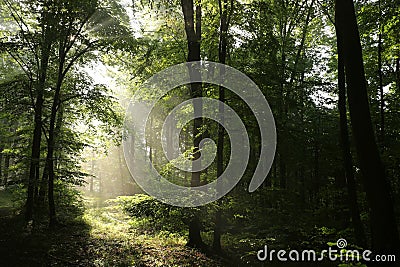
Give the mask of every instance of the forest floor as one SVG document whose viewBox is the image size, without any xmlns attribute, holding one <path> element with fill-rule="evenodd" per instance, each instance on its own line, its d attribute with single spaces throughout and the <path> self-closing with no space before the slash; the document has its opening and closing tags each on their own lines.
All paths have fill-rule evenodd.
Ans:
<svg viewBox="0 0 400 267">
<path fill-rule="evenodd" d="M 86 198 L 84 212 L 74 218 L 65 219 L 66 214 L 58 214 L 61 222 L 54 230 L 49 230 L 44 222 L 35 224 L 33 232 L 31 227 L 25 225 L 21 212 L 13 206 L 10 196 L 5 192 L 1 190 L 0 195 L 0 266 L 106 266 L 222 266 L 222 264 L 196 251 L 186 247 L 184 238 L 172 235 L 165 236 L 136 231 L 130 224 L 130 218 L 125 214 L 117 203 L 112 201 L 101 202 Z"/>
<path fill-rule="evenodd" d="M 266 266 L 270 267 L 285 266 L 332 266 L 332 264 L 325 265 L 306 263 L 291 263 L 281 264 L 254 262 L 249 265 L 242 262 L 231 253 L 223 258 L 212 256 L 211 257 L 185 246 L 187 237 L 167 232 L 157 232 L 138 224 L 124 212 L 117 199 L 102 200 L 88 197 L 84 197 L 84 205 L 81 209 L 65 208 L 57 213 L 59 222 L 54 229 L 49 229 L 47 221 L 36 220 L 35 225 L 26 225 L 21 209 L 21 203 L 15 203 L 15 197 L 10 193 L 0 189 L 0 266 L 10 267 L 15 266 L 21 267 L 30 266 L 102 266 L 152 266 L 202 266 L 206 267 L 223 266 Z M 40 217 L 47 218 L 46 214 L 42 214 Z"/>
</svg>

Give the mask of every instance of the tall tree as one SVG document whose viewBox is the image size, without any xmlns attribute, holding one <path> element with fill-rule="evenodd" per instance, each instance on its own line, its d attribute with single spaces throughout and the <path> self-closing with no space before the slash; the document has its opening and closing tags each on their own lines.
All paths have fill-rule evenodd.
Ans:
<svg viewBox="0 0 400 267">
<path fill-rule="evenodd" d="M 184 17 L 185 30 L 187 39 L 188 53 L 187 62 L 200 61 L 201 57 L 200 55 L 201 35 L 201 4 L 200 0 L 195 7 L 193 0 L 181 0 L 181 5 Z M 202 105 L 194 105 L 194 113 L 197 118 L 193 121 L 193 144 L 194 148 L 193 157 L 194 161 L 200 158 L 200 142 L 202 138 L 201 129 L 203 122 L 201 117 L 202 111 Z M 189 239 L 187 245 L 193 247 L 204 249 L 206 246 L 202 240 L 200 233 L 201 227 L 200 221 L 196 214 L 192 217 L 189 224 Z M 190 88 L 191 98 L 202 97 L 202 83 L 190 83 Z M 195 187 L 200 185 L 200 181 L 201 171 L 192 172 L 191 182 L 191 186 Z M 201 77 L 197 69 L 190 72 L 191 77 Z M 197 163 L 193 163 L 193 169 L 199 167 L 198 160 Z"/>
<path fill-rule="evenodd" d="M 367 91 L 367 85 L 364 70 L 360 38 L 353 1 L 349 0 L 336 0 L 335 13 L 338 33 L 341 37 L 343 41 L 343 54 L 346 76 L 348 98 L 351 122 L 354 139 L 370 210 L 370 215 L 372 239 L 372 247 L 374 253 L 399 254 L 400 248 L 399 234 L 397 228 L 390 188 L 379 153 L 375 138 L 371 120 Z"/>
<path fill-rule="evenodd" d="M 338 107 L 340 118 L 340 139 L 344 164 L 344 170 L 348 195 L 348 200 L 352 221 L 354 231 L 357 241 L 361 246 L 366 247 L 366 241 L 364 229 L 360 216 L 359 206 L 357 200 L 357 191 L 353 168 L 353 161 L 350 148 L 346 102 L 346 92 L 345 69 L 343 55 L 343 43 L 341 35 L 337 32 L 338 65 L 337 64 L 338 72 Z"/>
<path fill-rule="evenodd" d="M 228 7 L 228 0 L 218 0 L 219 7 L 220 21 L 219 37 L 218 54 L 219 61 L 222 65 L 226 63 L 227 51 L 228 44 L 227 42 L 229 25 L 233 10 L 233 0 L 231 0 Z M 224 136 L 225 134 L 223 125 L 219 123 L 218 128 L 217 155 L 217 178 L 223 174 L 224 168 Z M 216 213 L 214 232 L 213 239 L 213 249 L 218 252 L 222 251 L 221 242 L 222 212 L 221 210 L 222 200 L 218 200 L 218 205 Z M 220 103 L 219 106 L 219 115 L 222 124 L 224 120 L 224 108 L 223 104 L 225 101 L 225 90 L 223 86 L 218 86 L 218 94 Z M 225 73 L 225 66 L 221 66 L 220 73 L 222 77 Z M 216 189 L 219 190 L 219 187 Z"/>
<path fill-rule="evenodd" d="M 379 88 L 379 100 L 380 120 L 379 139 L 381 147 L 384 147 L 385 131 L 385 103 L 383 85 L 383 75 L 382 64 L 383 42 L 382 38 L 383 32 L 383 28 L 381 20 L 382 20 L 381 0 L 378 0 L 378 55 L 378 66 Z"/>
<path fill-rule="evenodd" d="M 54 90 L 54 95 L 52 100 L 47 143 L 48 143 L 47 149 L 46 166 L 48 173 L 48 190 L 49 210 L 50 226 L 54 225 L 56 218 L 54 198 L 54 181 L 55 177 L 54 164 L 54 156 L 56 137 L 57 139 L 55 130 L 57 117 L 59 113 L 61 101 L 61 91 L 65 77 L 77 61 L 80 58 L 94 47 L 94 43 L 87 39 L 82 33 L 85 26 L 96 10 L 97 4 L 97 0 L 90 0 L 83 2 L 71 2 L 55 1 L 49 8 L 52 12 L 53 18 L 59 21 L 56 30 L 58 44 L 57 55 L 58 60 L 56 84 Z M 81 49 L 80 45 L 76 49 L 75 44 L 79 43 L 85 44 Z"/>
<path fill-rule="evenodd" d="M 36 97 L 36 98 L 33 104 L 34 112 L 34 126 L 31 149 L 31 155 L 30 168 L 28 180 L 28 185 L 25 218 L 27 222 L 33 219 L 34 209 L 34 197 L 40 173 L 40 157 L 43 123 L 42 119 L 44 104 L 44 90 L 47 82 L 48 68 L 51 51 L 54 41 L 54 27 L 51 15 L 46 8 L 39 11 L 39 24 L 40 30 L 39 37 L 38 52 L 33 52 L 37 67 L 37 71 L 31 71 L 32 73 L 36 73 L 34 79 L 33 75 L 28 74 L 35 84 L 35 91 L 31 94 Z M 30 37 L 30 33 L 26 32 L 26 23 L 22 17 L 17 12 L 15 8 L 11 3 L 7 1 L 10 11 L 13 12 L 13 17 L 17 23 L 26 42 L 29 47 L 34 47 L 35 45 Z"/>
</svg>

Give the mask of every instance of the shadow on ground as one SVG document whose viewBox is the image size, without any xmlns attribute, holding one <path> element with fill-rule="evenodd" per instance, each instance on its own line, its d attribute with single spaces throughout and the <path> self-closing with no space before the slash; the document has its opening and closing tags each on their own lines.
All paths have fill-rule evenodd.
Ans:
<svg viewBox="0 0 400 267">
<path fill-rule="evenodd" d="M 146 235 L 138 235 L 128 222 L 129 218 L 114 204 L 107 204 L 103 202 L 93 202 L 86 203 L 86 209 L 69 210 L 58 213 L 59 223 L 53 230 L 48 229 L 46 220 L 36 220 L 35 225 L 31 227 L 24 222 L 23 214 L 8 201 L 1 201 L 10 197 L 8 192 L 0 190 L 0 266 L 16 266 L 21 267 L 28 266 L 205 266 L 209 267 L 216 266 L 221 266 L 221 264 L 196 251 L 187 248 L 167 238 L 163 240 Z M 46 218 L 45 213 L 40 216 Z"/>
<path fill-rule="evenodd" d="M 52 230 L 48 229 L 46 219 L 36 221 L 34 226 L 25 225 L 22 212 L 12 202 L 12 195 L 8 192 L 0 189 L 0 265 L 9 267 L 16 266 L 20 267 L 41 266 L 99 266 L 150 266 L 203 266 L 207 267 L 222 266 L 265 266 L 269 267 L 286 266 L 335 266 L 331 264 L 326 265 L 305 263 L 287 263 L 253 262 L 247 265 L 234 256 L 217 259 L 212 259 L 197 251 L 185 247 L 185 237 L 176 237 L 172 235 L 163 236 L 140 232 L 131 223 L 130 219 L 115 202 L 87 200 L 84 208 L 73 207 L 59 212 L 58 217 L 60 223 Z M 46 214 L 38 214 L 42 218 L 47 218 Z"/>
</svg>

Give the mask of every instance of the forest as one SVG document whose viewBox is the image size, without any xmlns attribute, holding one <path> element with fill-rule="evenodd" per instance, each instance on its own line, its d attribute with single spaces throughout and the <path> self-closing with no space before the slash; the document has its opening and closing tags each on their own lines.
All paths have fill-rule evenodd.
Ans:
<svg viewBox="0 0 400 267">
<path fill-rule="evenodd" d="M 51 0 L 0 0 L 0 266 L 372 266 L 400 266 L 400 0 Z"/>
</svg>

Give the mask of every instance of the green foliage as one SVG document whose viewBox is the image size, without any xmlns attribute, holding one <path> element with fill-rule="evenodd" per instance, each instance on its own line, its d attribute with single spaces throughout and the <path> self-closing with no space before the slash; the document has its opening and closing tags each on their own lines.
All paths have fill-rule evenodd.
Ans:
<svg viewBox="0 0 400 267">
<path fill-rule="evenodd" d="M 151 225 L 152 229 L 157 230 L 164 230 L 173 233 L 175 232 L 180 233 L 184 232 L 186 227 L 183 221 L 189 219 L 186 217 L 190 216 L 190 212 L 186 209 L 178 207 L 173 207 L 157 200 L 147 195 L 141 194 L 137 194 L 133 196 L 122 196 L 118 198 L 123 208 L 128 214 L 134 218 L 143 219 L 149 222 L 148 226 Z"/>
<path fill-rule="evenodd" d="M 98 258 L 91 263 L 98 265 L 114 265 L 119 250 L 134 256 L 121 256 L 121 265 L 144 264 L 143 255 L 122 242 L 137 230 L 144 241 L 152 237 L 151 245 L 160 242 L 166 246 L 184 242 L 188 223 L 196 213 L 202 225 L 203 240 L 212 244 L 217 213 L 221 215 L 222 246 L 224 250 L 250 265 L 257 264 L 256 253 L 265 243 L 279 249 L 324 248 L 342 236 L 357 248 L 352 225 L 339 139 L 339 119 L 337 107 L 337 53 L 333 22 L 334 1 L 267 0 L 263 1 L 232 1 L 233 12 L 229 22 L 227 63 L 245 73 L 258 85 L 270 104 L 275 117 L 278 136 L 277 154 L 271 170 L 262 187 L 252 194 L 247 193 L 248 182 L 258 162 L 261 143 L 257 121 L 247 105 L 233 93 L 226 89 L 225 102 L 235 110 L 243 121 L 249 134 L 251 147 L 250 160 L 245 176 L 229 194 L 219 201 L 200 208 L 190 209 L 169 206 L 144 194 L 118 198 L 118 202 L 129 215 L 129 221 L 113 209 L 113 203 L 105 203 L 101 210 L 92 210 L 83 218 L 94 227 L 96 238 L 88 247 Z M 42 133 L 38 175 L 43 176 L 48 143 L 51 112 L 57 86 L 60 86 L 60 99 L 56 101 L 57 111 L 53 162 L 55 166 L 55 195 L 59 219 L 64 221 L 83 212 L 82 198 L 77 188 L 93 177 L 94 195 L 117 196 L 118 192 L 131 193 L 127 188 L 131 187 L 140 192 L 131 180 L 123 159 L 121 147 L 113 148 L 121 143 L 125 99 L 130 97 L 147 78 L 169 66 L 187 61 L 187 46 L 180 1 L 116 1 L 112 0 L 56 1 L 0 1 L 0 179 L 10 195 L 0 199 L 2 207 L 12 195 L 15 209 L 23 208 L 26 197 L 34 126 L 33 119 L 39 104 L 35 101 L 39 93 L 43 92 Z M 378 142 L 390 181 L 399 219 L 400 183 L 400 86 L 399 1 L 380 0 L 376 1 L 355 1 L 360 31 L 373 121 L 377 135 L 385 125 L 385 138 Z M 184 155 L 168 163 L 161 148 L 161 129 L 166 116 L 175 106 L 188 99 L 190 94 L 187 86 L 182 86 L 163 96 L 152 112 L 148 128 L 146 145 L 155 168 L 171 182 L 186 186 L 190 184 L 191 174 L 174 168 L 173 163 L 194 155 L 192 124 L 182 125 L 179 146 Z M 218 61 L 220 38 L 220 8 L 216 0 L 202 0 L 201 60 Z M 354 168 L 362 223 L 367 227 L 370 221 L 368 204 L 360 182 L 359 166 L 356 162 Z M 100 63 L 111 67 L 117 88 L 98 81 L 95 72 Z M 217 140 L 219 124 L 205 119 L 199 135 Z M 216 179 L 217 167 L 214 163 L 201 173 L 201 183 L 206 184 Z M 208 84 L 203 86 L 203 95 L 215 99 L 219 98 L 218 87 Z M 151 251 L 142 253 L 151 255 L 150 265 L 180 264 L 169 258 L 157 261 Z M 229 161 L 231 144 L 225 132 L 224 165 Z M 107 230 L 117 239 L 115 251 L 109 248 Z M 47 205 L 37 205 L 43 209 L 39 215 L 46 219 Z M 185 253 L 174 247 L 178 252 L 175 256 L 180 259 Z M 380 81 L 385 89 L 381 100 Z M 194 111 L 189 108 L 181 111 L 188 114 Z M 100 155 L 104 150 L 113 158 Z M 379 76 L 379 62 L 381 66 L 382 82 Z M 191 252 L 201 260 L 201 255 Z M 44 63 L 47 53 L 50 59 Z M 383 121 L 381 115 L 383 102 Z"/>
</svg>

